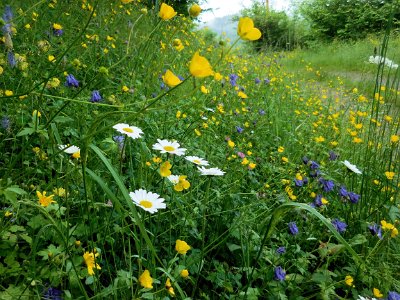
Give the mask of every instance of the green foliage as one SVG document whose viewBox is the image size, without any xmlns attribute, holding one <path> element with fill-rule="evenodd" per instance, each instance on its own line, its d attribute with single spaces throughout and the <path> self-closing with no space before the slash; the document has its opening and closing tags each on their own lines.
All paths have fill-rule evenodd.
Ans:
<svg viewBox="0 0 400 300">
<path fill-rule="evenodd" d="M 398 77 L 382 71 L 381 75 L 388 76 L 386 88 L 377 84 L 376 95 L 368 96 L 338 81 L 323 87 L 321 71 L 302 61 L 303 72 L 296 74 L 287 69 L 280 54 L 248 53 L 244 48 L 234 47 L 240 38 L 228 48 L 225 39 L 217 42 L 212 33 L 193 31 L 192 20 L 178 15 L 167 21 L 159 19 L 157 9 L 139 2 L 101 1 L 42 1 L 28 0 L 11 7 L 15 17 L 9 18 L 6 9 L 3 22 L 16 29 L 2 30 L 0 62 L 0 175 L 0 299 L 49 298 L 51 294 L 67 299 L 172 299 L 174 294 L 177 299 L 324 299 L 372 296 L 372 288 L 377 287 L 386 295 L 399 286 L 398 200 L 400 179 L 398 141 L 399 121 L 393 107 L 398 95 Z M 257 26 L 265 26 L 264 39 L 276 48 L 285 47 L 288 40 L 273 41 L 299 27 L 285 15 L 271 12 L 270 25 L 252 11 Z M 196 51 L 208 60 L 214 73 L 204 78 L 196 78 L 192 68 L 207 65 L 203 62 L 190 63 Z M 196 161 L 186 156 L 200 156 L 208 161 L 206 168 L 220 168 L 219 176 L 204 175 Z M 344 159 L 354 163 L 364 172 L 355 175 L 342 163 Z M 148 211 L 153 195 L 161 196 L 158 212 Z M 131 195 L 140 188 L 154 193 L 138 199 Z M 175 143 L 167 147 L 155 144 L 162 139 L 179 142 L 180 153 Z M 167 70 L 184 79 L 167 80 Z M 382 230 L 382 235 L 369 231 L 372 224 Z M 187 249 L 177 248 L 177 239 L 187 243 Z M 178 178 L 165 176 L 167 165 Z M 345 282 L 346 276 L 353 276 L 354 286 Z M 342 186 L 354 194 L 343 193 Z"/>
<path fill-rule="evenodd" d="M 302 2 L 300 9 L 301 13 L 310 23 L 314 33 L 324 39 L 331 40 L 335 38 L 344 39 L 356 39 L 365 37 L 369 33 L 374 33 L 381 32 L 388 26 L 388 22 L 393 16 L 393 26 L 397 28 L 400 26 L 400 4 L 399 0 L 380 1 L 381 0 L 355 0 L 351 1 L 343 0 L 307 0 Z"/>
<path fill-rule="evenodd" d="M 272 50 L 291 50 L 303 45 L 305 36 L 307 32 L 307 30 L 305 22 L 296 16 L 288 16 L 284 11 L 278 12 L 271 10 L 267 11 L 264 2 L 254 1 L 251 7 L 242 11 L 243 15 L 251 17 L 254 21 L 255 27 L 260 29 L 262 33 L 261 39 L 255 41 L 253 45 L 256 49 L 261 50 L 271 49 Z"/>
</svg>

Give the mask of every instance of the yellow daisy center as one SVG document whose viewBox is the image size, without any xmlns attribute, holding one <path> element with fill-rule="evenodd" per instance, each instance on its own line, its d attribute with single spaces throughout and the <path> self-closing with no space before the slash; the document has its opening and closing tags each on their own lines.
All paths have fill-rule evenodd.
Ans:
<svg viewBox="0 0 400 300">
<path fill-rule="evenodd" d="M 173 151 L 176 149 L 172 146 L 168 145 L 166 146 L 165 146 L 162 148 L 166 151 Z"/>
<path fill-rule="evenodd" d="M 154 204 L 150 201 L 146 200 L 142 200 L 141 202 L 140 200 L 140 205 L 146 208 L 151 208 L 153 205 Z"/>
<path fill-rule="evenodd" d="M 192 161 L 196 164 L 200 164 L 200 160 L 196 159 Z"/>
<path fill-rule="evenodd" d="M 128 127 L 129 128 L 123 128 L 122 130 L 129 133 L 133 133 L 133 129 L 132 129 Z"/>
</svg>

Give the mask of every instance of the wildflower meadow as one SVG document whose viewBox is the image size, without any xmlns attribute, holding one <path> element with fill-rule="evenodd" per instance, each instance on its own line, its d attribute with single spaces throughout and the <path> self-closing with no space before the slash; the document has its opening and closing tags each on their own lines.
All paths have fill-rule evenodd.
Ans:
<svg viewBox="0 0 400 300">
<path fill-rule="evenodd" d="M 398 56 L 385 59 L 390 33 L 382 34 L 378 56 L 364 59 L 375 72 L 373 93 L 350 85 L 338 76 L 329 81 L 322 80 L 323 72 L 293 52 L 254 51 L 250 45 L 265 35 L 246 14 L 238 17 L 236 39 L 209 39 L 196 25 L 196 18 L 203 12 L 199 4 L 190 5 L 186 14 L 177 12 L 174 1 L 106 0 L 26 0 L 1 2 L 0 80 L 0 299 L 389 299 L 400 299 L 400 248 L 399 85 Z M 287 67 L 295 61 L 299 72 Z"/>
</svg>

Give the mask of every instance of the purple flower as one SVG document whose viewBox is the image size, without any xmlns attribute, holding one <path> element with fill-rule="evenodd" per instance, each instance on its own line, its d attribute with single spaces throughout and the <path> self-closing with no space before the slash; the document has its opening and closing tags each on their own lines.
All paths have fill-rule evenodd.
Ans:
<svg viewBox="0 0 400 300">
<path fill-rule="evenodd" d="M 320 168 L 319 164 L 314 161 L 311 161 L 310 164 L 310 169 L 312 170 L 316 170 Z"/>
<path fill-rule="evenodd" d="M 329 154 L 329 158 L 332 162 L 333 161 L 337 159 L 339 155 L 333 151 L 330 151 Z"/>
<path fill-rule="evenodd" d="M 323 205 L 322 200 L 322 195 L 318 194 L 315 198 L 314 202 L 315 206 L 320 207 Z"/>
<path fill-rule="evenodd" d="M 314 178 L 318 177 L 321 173 L 320 170 L 317 169 L 317 170 L 310 171 L 309 176 L 310 174 L 310 177 Z"/>
<path fill-rule="evenodd" d="M 9 34 L 11 36 L 13 35 L 12 31 L 11 28 L 12 30 L 12 25 L 9 23 L 5 24 L 5 25 L 1 27 L 2 31 L 4 34 L 5 35 Z"/>
<path fill-rule="evenodd" d="M 305 155 L 302 159 L 302 161 L 304 164 L 308 164 L 309 160 Z"/>
<path fill-rule="evenodd" d="M 348 196 L 351 202 L 355 204 L 358 203 L 360 196 L 361 195 L 351 192 L 350 193 L 349 191 Z"/>
<path fill-rule="evenodd" d="M 298 228 L 295 222 L 289 222 L 288 225 L 289 230 L 292 235 L 297 235 L 299 232 Z"/>
<path fill-rule="evenodd" d="M 60 37 L 63 33 L 63 30 L 61 29 L 54 29 L 53 27 L 53 34 L 58 37 L 59 35 Z"/>
<path fill-rule="evenodd" d="M 333 181 L 329 180 L 326 180 L 322 178 L 320 178 L 319 181 L 320 182 L 322 186 L 324 191 L 327 192 L 328 192 L 332 191 L 335 185 L 334 185 Z"/>
<path fill-rule="evenodd" d="M 11 122 L 8 116 L 3 116 L 0 123 L 2 128 L 6 130 L 9 130 L 10 128 Z"/>
<path fill-rule="evenodd" d="M 62 300 L 62 291 L 59 290 L 52 287 L 50 287 L 44 292 L 43 297 L 42 299 L 49 300 Z"/>
<path fill-rule="evenodd" d="M 237 84 L 236 82 L 239 77 L 238 75 L 234 74 L 230 74 L 229 77 L 230 84 L 233 86 L 236 86 Z"/>
<path fill-rule="evenodd" d="M 255 78 L 255 84 L 259 84 L 261 81 L 259 78 Z"/>
<path fill-rule="evenodd" d="M 180 75 L 176 76 L 182 81 L 186 80 L 185 79 L 183 76 Z"/>
<path fill-rule="evenodd" d="M 376 224 L 370 225 L 368 227 L 369 229 L 371 234 L 373 235 L 377 235 L 379 239 L 382 239 L 382 231 L 381 226 L 375 223 Z"/>
<path fill-rule="evenodd" d="M 294 179 L 295 186 L 300 187 L 304 186 L 303 185 L 303 180 Z"/>
<path fill-rule="evenodd" d="M 399 294 L 396 292 L 389 291 L 388 296 L 388 298 L 386 299 L 391 300 L 400 300 L 400 294 Z"/>
<path fill-rule="evenodd" d="M 10 50 L 7 54 L 7 59 L 9 64 L 13 69 L 16 66 L 17 62 L 15 58 L 15 56 L 13 52 L 11 51 Z"/>
<path fill-rule="evenodd" d="M 3 17 L 4 22 L 8 23 L 11 22 L 12 18 L 13 18 L 13 14 L 11 8 L 11 6 L 10 5 L 6 5 L 4 10 Z"/>
<path fill-rule="evenodd" d="M 237 154 L 241 159 L 242 157 L 242 159 L 246 157 L 246 155 L 242 152 L 237 152 Z"/>
<path fill-rule="evenodd" d="M 339 195 L 342 197 L 346 197 L 348 196 L 348 192 L 344 186 L 341 186 L 339 190 Z"/>
<path fill-rule="evenodd" d="M 94 90 L 92 93 L 92 95 L 90 101 L 90 102 L 94 103 L 98 102 L 102 100 L 102 98 L 98 90 Z"/>
<path fill-rule="evenodd" d="M 243 132 L 244 130 L 245 129 L 239 126 L 236 126 L 236 129 L 239 134 Z"/>
<path fill-rule="evenodd" d="M 260 115 L 265 115 L 265 111 L 262 109 L 260 109 L 259 112 Z"/>
<path fill-rule="evenodd" d="M 119 136 L 114 136 L 113 139 L 118 145 L 119 149 L 122 150 L 123 146 L 124 139 L 125 137 L 121 135 L 117 135 Z"/>
<path fill-rule="evenodd" d="M 264 79 L 264 84 L 267 84 L 267 86 L 270 82 L 271 81 L 267 78 Z"/>
<path fill-rule="evenodd" d="M 347 224 L 343 222 L 336 218 L 331 221 L 332 224 L 339 233 L 342 233 L 346 231 Z"/>
<path fill-rule="evenodd" d="M 282 247 L 277 248 L 276 253 L 279 254 L 284 254 L 286 251 L 285 247 L 281 246 Z"/>
<path fill-rule="evenodd" d="M 65 85 L 69 87 L 77 87 L 75 88 L 79 87 L 79 82 L 72 74 L 68 74 L 66 80 Z"/>
<path fill-rule="evenodd" d="M 274 272 L 275 276 L 274 275 L 275 280 L 284 281 L 286 276 L 286 273 L 281 266 L 279 266 L 275 268 Z"/>
</svg>

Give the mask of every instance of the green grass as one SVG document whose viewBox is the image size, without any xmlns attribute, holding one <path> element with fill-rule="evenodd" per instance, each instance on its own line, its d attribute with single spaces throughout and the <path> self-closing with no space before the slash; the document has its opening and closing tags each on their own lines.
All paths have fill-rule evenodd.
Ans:
<svg viewBox="0 0 400 300">
<path fill-rule="evenodd" d="M 384 36 L 371 36 L 363 40 L 345 42 L 337 41 L 327 44 L 317 44 L 309 49 L 296 50 L 289 55 L 284 61 L 285 66 L 291 71 L 300 73 L 304 72 L 304 64 L 308 64 L 315 71 L 319 71 L 320 75 L 321 81 L 328 82 L 339 77 L 344 80 L 349 88 L 354 87 L 368 95 L 372 95 L 375 87 L 375 80 L 378 66 L 368 62 L 370 56 L 381 55 L 382 47 L 381 46 Z M 399 52 L 395 50 L 400 46 L 400 38 L 394 33 L 390 38 L 388 47 L 386 49 L 386 57 L 398 64 L 400 60 Z M 383 78 L 383 85 L 389 85 L 393 78 L 395 77 L 396 69 L 386 69 Z"/>
<path fill-rule="evenodd" d="M 177 299 L 355 299 L 358 295 L 373 296 L 373 288 L 378 288 L 386 298 L 390 292 L 400 291 L 398 254 L 399 202 L 399 118 L 392 108 L 398 93 L 394 85 L 377 84 L 377 97 L 341 79 L 324 77 L 337 62 L 332 54 L 318 75 L 319 66 L 313 60 L 319 51 L 290 53 L 284 59 L 278 54 L 250 53 L 247 47 L 231 49 L 228 43 L 210 43 L 195 31 L 190 17 L 174 16 L 169 20 L 160 20 L 159 10 L 135 1 L 127 4 L 105 1 L 67 3 L 30 0 L 11 7 L 14 16 L 3 21 L 16 30 L 3 32 L 0 83 L 0 226 L 0 299 L 39 299 L 54 293 L 66 299 L 172 299 L 174 293 Z M 196 52 L 208 60 L 215 75 L 206 68 L 204 76 L 199 76 L 192 61 Z M 206 172 L 184 156 L 197 156 L 209 162 Z M 177 152 L 156 144 L 165 138 L 172 148 L 186 148 Z M 358 175 L 344 165 L 346 159 L 363 171 Z M 182 78 L 165 79 L 167 69 Z M 54 32 L 54 23 L 61 25 L 64 33 Z M 391 54 L 394 49 L 391 43 L 382 46 Z M 208 65 L 201 61 L 196 64 L 200 69 Z M 349 60 L 345 70 L 354 70 Z M 145 210 L 158 206 L 157 212 Z M 178 177 L 166 177 L 169 171 Z"/>
</svg>

